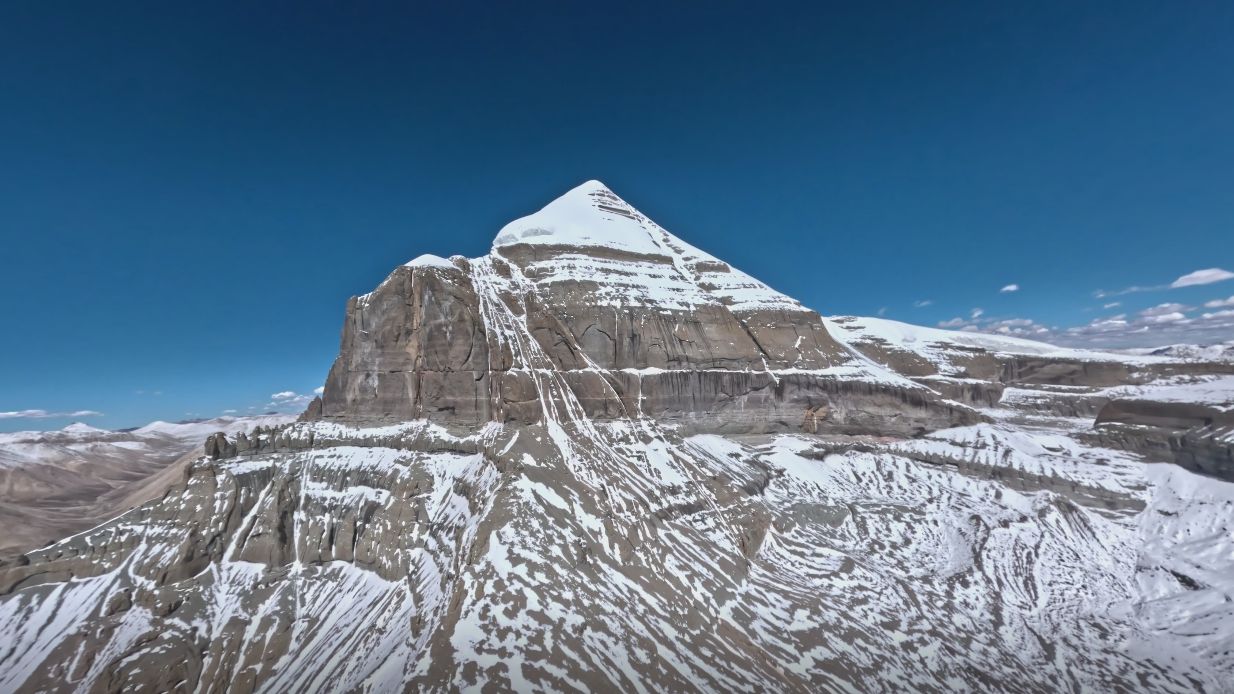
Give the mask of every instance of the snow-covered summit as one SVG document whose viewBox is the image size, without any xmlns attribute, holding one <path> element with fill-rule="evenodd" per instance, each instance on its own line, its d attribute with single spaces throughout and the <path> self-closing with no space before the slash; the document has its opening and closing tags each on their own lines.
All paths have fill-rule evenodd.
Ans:
<svg viewBox="0 0 1234 694">
<path fill-rule="evenodd" d="M 535 213 L 513 221 L 502 228 L 493 242 L 494 251 L 519 244 L 550 246 L 561 250 L 552 258 L 532 260 L 527 268 L 543 285 L 566 282 L 592 281 L 603 285 L 592 299 L 599 305 L 650 305 L 668 309 L 689 310 L 700 305 L 723 304 L 734 310 L 801 310 L 801 304 L 749 275 L 683 241 L 634 208 L 598 180 L 590 180 L 565 193 Z M 643 256 L 638 258 L 608 258 L 594 251 L 611 250 Z"/>
<path fill-rule="evenodd" d="M 404 264 L 407 267 L 435 267 L 452 270 L 457 269 L 449 260 L 433 254 L 423 254 Z"/>
<path fill-rule="evenodd" d="M 653 223 L 597 180 L 589 180 L 554 200 L 537 212 L 513 221 L 503 227 L 494 240 L 494 247 L 507 246 L 519 243 L 584 247 L 604 247 L 647 255 L 664 255 L 665 251 L 655 237 Z"/>
</svg>

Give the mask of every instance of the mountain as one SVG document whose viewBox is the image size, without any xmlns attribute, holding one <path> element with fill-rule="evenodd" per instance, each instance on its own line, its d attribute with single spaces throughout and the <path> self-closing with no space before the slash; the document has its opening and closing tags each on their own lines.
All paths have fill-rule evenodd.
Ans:
<svg viewBox="0 0 1234 694">
<path fill-rule="evenodd" d="M 13 554 L 86 529 L 157 496 L 202 453 L 202 441 L 213 432 L 239 433 L 256 427 L 283 424 L 295 419 L 285 415 L 265 415 L 245 418 L 227 417 L 184 423 L 155 422 L 131 431 L 108 431 L 76 422 L 58 431 L 31 431 L 0 434 L 0 526 L 8 529 L 0 537 L 0 559 Z"/>
<path fill-rule="evenodd" d="M 534 423 L 553 418 L 540 394 L 551 393 L 553 403 L 566 396 L 584 418 L 649 418 L 703 432 L 754 432 L 798 429 L 805 417 L 835 431 L 909 434 L 980 420 L 976 413 L 938 398 L 935 393 L 876 365 L 830 336 L 817 313 L 668 233 L 593 180 L 567 193 L 539 212 L 506 225 L 497 236 L 491 254 L 475 259 L 420 258 L 396 270 L 375 290 L 348 303 L 340 354 L 329 374 L 321 410 L 322 418 L 421 419 L 455 425 Z M 824 401 L 831 403 L 825 417 L 813 410 Z"/>
<path fill-rule="evenodd" d="M 1232 403 L 1228 365 L 1151 356 L 1079 352 L 1031 342 L 819 314 L 664 230 L 594 180 L 499 230 L 490 253 L 478 258 L 420 256 L 347 305 L 340 349 L 321 396 L 298 422 L 212 436 L 181 478 L 146 504 L 0 567 L 0 690 L 319 691 L 461 690 L 888 691 L 1223 690 L 1234 662 L 1234 493 L 1219 422 L 1190 407 L 1223 414 Z"/>
</svg>

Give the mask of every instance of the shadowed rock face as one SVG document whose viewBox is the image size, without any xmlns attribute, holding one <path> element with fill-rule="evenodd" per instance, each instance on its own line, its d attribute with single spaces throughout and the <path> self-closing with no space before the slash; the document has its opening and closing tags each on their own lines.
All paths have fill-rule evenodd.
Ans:
<svg viewBox="0 0 1234 694">
<path fill-rule="evenodd" d="M 1018 423 L 1039 410 L 1007 408 L 1007 364 L 1023 379 L 1112 378 L 1099 369 L 1040 367 L 1047 346 L 1021 346 L 1025 363 L 951 336 L 943 347 L 889 348 L 900 373 L 873 363 L 816 313 L 672 236 L 593 181 L 499 232 L 491 254 L 476 259 L 420 257 L 348 305 L 340 351 L 321 398 L 295 423 L 207 439 L 205 451 L 161 497 L 93 529 L 0 565 L 0 691 L 751 691 L 1189 691 L 1221 688 L 1234 660 L 1226 634 L 1207 628 L 1229 617 L 1234 491 L 1145 466 L 1137 455 L 1083 440 L 1071 421 Z M 1069 383 L 1035 392 L 1110 398 Z"/>
<path fill-rule="evenodd" d="M 398 420 L 432 417 L 473 424 L 489 421 L 492 416 L 489 381 L 492 370 L 486 334 L 472 285 L 461 271 L 444 271 L 438 268 L 400 267 L 372 293 L 348 301 L 340 352 L 328 376 L 322 401 L 322 417 L 384 418 Z"/>
<path fill-rule="evenodd" d="M 1234 409 L 1228 404 L 1151 400 L 1151 391 L 1147 398 L 1114 398 L 1103 406 L 1097 416 L 1092 440 L 1111 447 L 1137 452 L 1151 459 L 1175 463 L 1191 471 L 1234 482 Z M 1234 391 L 1229 397 L 1234 402 Z"/>
</svg>

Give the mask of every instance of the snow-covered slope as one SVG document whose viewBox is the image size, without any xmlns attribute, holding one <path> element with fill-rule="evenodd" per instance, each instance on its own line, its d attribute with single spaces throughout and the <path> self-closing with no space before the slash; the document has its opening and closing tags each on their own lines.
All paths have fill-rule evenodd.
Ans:
<svg viewBox="0 0 1234 694">
<path fill-rule="evenodd" d="M 992 397 L 976 409 L 948 401 L 942 390 L 989 395 L 1017 388 L 1049 401 L 1158 376 L 1159 358 L 1079 354 L 1030 342 L 918 329 L 869 319 L 824 319 L 671 235 L 593 181 L 501 231 L 491 253 L 481 258 L 418 258 L 349 306 L 339 359 L 307 420 L 213 440 L 212 455 L 191 462 L 175 484 L 143 506 L 0 568 L 0 689 L 348 691 L 1223 691 L 1234 668 L 1228 575 L 1234 484 L 1147 462 L 1145 452 L 1093 430 L 1093 417 Z"/>
</svg>

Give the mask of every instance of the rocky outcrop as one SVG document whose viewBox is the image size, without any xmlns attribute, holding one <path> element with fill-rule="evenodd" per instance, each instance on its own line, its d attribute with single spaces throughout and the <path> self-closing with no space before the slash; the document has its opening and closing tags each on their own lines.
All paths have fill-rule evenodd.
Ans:
<svg viewBox="0 0 1234 694">
<path fill-rule="evenodd" d="M 1151 461 L 1175 464 L 1185 469 L 1222 480 L 1234 482 L 1234 426 L 1207 426 L 1185 429 L 1110 422 L 1105 422 L 1083 437 L 1092 444 L 1135 453 Z"/>
<path fill-rule="evenodd" d="M 1118 449 L 1133 451 L 1150 459 L 1173 463 L 1199 473 L 1234 482 L 1234 410 L 1211 403 L 1124 398 L 1109 401 L 1098 414 L 1091 440 Z"/>
<path fill-rule="evenodd" d="M 1099 426 L 1108 423 L 1128 424 L 1177 430 L 1182 430 L 1194 428 L 1234 426 L 1234 411 L 1221 408 L 1211 404 L 1187 402 L 1173 402 L 1142 399 L 1119 398 L 1110 401 L 1101 409 L 1096 418 L 1095 424 Z"/>
</svg>

